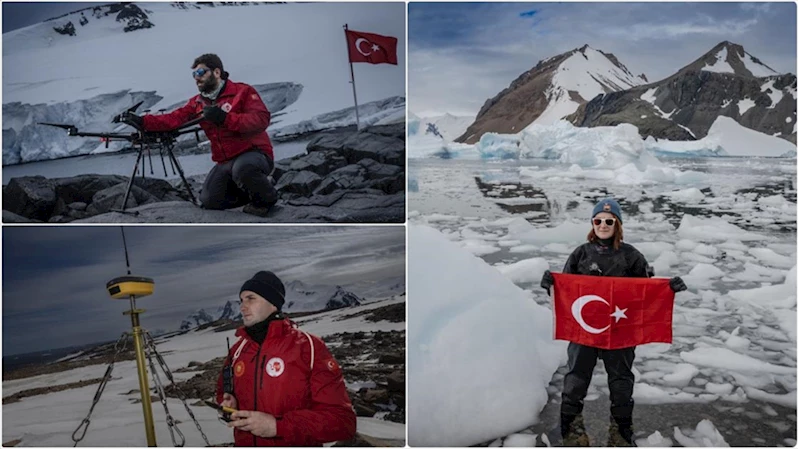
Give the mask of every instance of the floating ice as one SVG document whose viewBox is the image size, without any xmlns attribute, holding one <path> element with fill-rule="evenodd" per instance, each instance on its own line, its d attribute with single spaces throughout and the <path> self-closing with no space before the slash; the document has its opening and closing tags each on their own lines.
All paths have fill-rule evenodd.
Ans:
<svg viewBox="0 0 799 449">
<path fill-rule="evenodd" d="M 780 366 L 759 360 L 749 356 L 737 353 L 725 348 L 717 348 L 705 347 L 686 352 L 680 352 L 680 356 L 684 361 L 697 365 L 747 373 L 795 374 L 797 369 L 794 367 Z"/>
<path fill-rule="evenodd" d="M 700 263 L 701 264 L 697 264 L 693 269 L 692 268 L 686 277 L 702 279 L 710 279 L 722 277 L 725 273 L 720 269 L 712 265 Z"/>
<path fill-rule="evenodd" d="M 517 433 L 508 436 L 504 441 L 503 447 L 535 447 L 536 440 L 537 434 L 527 434 Z"/>
<path fill-rule="evenodd" d="M 662 436 L 659 431 L 655 431 L 655 432 L 646 438 L 641 438 L 634 441 L 638 447 L 672 447 L 673 443 L 671 439 Z"/>
<path fill-rule="evenodd" d="M 733 392 L 734 386 L 731 384 L 718 384 L 709 382 L 705 384 L 705 388 L 709 393 L 717 395 L 728 395 Z"/>
<path fill-rule="evenodd" d="M 681 363 L 674 366 L 674 371 L 671 373 L 663 376 L 662 379 L 667 385 L 677 387 L 685 387 L 690 383 L 691 379 L 699 373 L 699 370 L 694 365 L 683 363 Z"/>
<path fill-rule="evenodd" d="M 699 422 L 695 430 L 689 429 L 681 431 L 678 427 L 674 427 L 674 437 L 683 447 L 730 447 L 723 437 L 715 427 L 710 420 L 705 419 Z"/>
<path fill-rule="evenodd" d="M 680 237 L 687 239 L 703 241 L 721 241 L 733 239 L 740 241 L 755 241 L 766 240 L 766 237 L 755 233 L 744 230 L 736 226 L 721 218 L 715 217 L 705 218 L 684 214 L 677 230 Z"/>
<path fill-rule="evenodd" d="M 785 268 L 791 268 L 795 263 L 795 258 L 790 258 L 779 254 L 768 248 L 750 248 L 748 252 L 767 265 L 774 267 Z"/>
<path fill-rule="evenodd" d="M 768 393 L 753 387 L 745 387 L 744 390 L 749 398 L 762 401 L 776 404 L 795 409 L 797 408 L 797 396 L 795 390 L 785 394 L 776 394 Z"/>
<path fill-rule="evenodd" d="M 695 188 L 689 188 L 687 189 L 674 191 L 666 194 L 668 196 L 674 201 L 684 203 L 695 203 L 699 202 L 705 198 L 705 195 L 699 189 Z"/>
</svg>

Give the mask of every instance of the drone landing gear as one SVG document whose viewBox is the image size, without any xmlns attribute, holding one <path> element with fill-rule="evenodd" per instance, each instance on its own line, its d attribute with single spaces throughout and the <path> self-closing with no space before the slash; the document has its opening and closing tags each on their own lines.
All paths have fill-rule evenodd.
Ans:
<svg viewBox="0 0 799 449">
<path fill-rule="evenodd" d="M 199 205 L 186 178 L 182 168 L 173 152 L 173 145 L 164 145 L 161 149 L 160 154 L 164 171 L 164 175 L 167 176 L 166 166 L 164 159 L 166 151 L 166 156 L 169 160 L 174 175 L 176 168 L 192 204 Z M 111 209 L 112 211 L 129 215 L 138 216 L 140 212 L 126 210 L 128 200 L 139 165 L 143 158 L 144 151 L 147 150 L 149 156 L 149 149 L 142 145 L 139 147 L 137 156 L 133 171 L 129 179 L 123 200 L 121 209 Z M 153 173 L 153 165 L 151 155 L 150 156 L 151 175 Z M 142 165 L 142 177 L 144 180 L 145 174 L 145 169 Z"/>
</svg>

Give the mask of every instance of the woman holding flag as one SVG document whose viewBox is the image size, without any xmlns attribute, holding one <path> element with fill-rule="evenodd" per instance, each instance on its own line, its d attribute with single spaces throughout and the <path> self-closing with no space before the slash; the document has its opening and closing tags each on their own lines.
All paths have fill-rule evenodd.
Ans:
<svg viewBox="0 0 799 449">
<path fill-rule="evenodd" d="M 597 359 L 602 358 L 608 375 L 612 415 L 607 446 L 632 446 L 633 429 L 632 424 L 634 375 L 632 369 L 635 353 L 635 343 L 627 347 L 619 347 L 619 342 L 610 342 L 611 332 L 605 332 L 621 319 L 646 314 L 643 310 L 636 310 L 634 304 L 618 306 L 621 302 L 615 298 L 624 296 L 616 291 L 622 283 L 611 280 L 603 283 L 611 286 L 612 293 L 584 295 L 586 289 L 596 288 L 588 283 L 575 289 L 580 297 L 565 306 L 557 305 L 558 287 L 566 290 L 568 280 L 546 271 L 540 285 L 548 291 L 556 285 L 556 304 L 553 308 L 556 318 L 556 338 L 569 340 L 568 353 L 568 371 L 564 379 L 561 408 L 561 434 L 563 438 L 563 446 L 589 446 L 590 442 L 585 430 L 582 414 L 583 405 Z M 601 201 L 594 207 L 591 219 L 592 227 L 587 237 L 588 241 L 573 251 L 562 270 L 564 274 L 626 278 L 649 278 L 653 275 L 643 255 L 637 249 L 623 241 L 622 214 L 618 202 L 609 198 Z M 595 301 L 616 307 L 615 311 L 607 317 L 607 326 L 600 328 L 589 325 L 584 318 L 588 315 L 582 310 L 587 304 Z M 674 292 L 685 290 L 686 286 L 678 276 L 661 286 Z M 558 317 L 567 315 L 576 328 L 565 331 L 560 328 Z M 671 337 L 671 307 L 673 303 L 673 293 L 669 292 L 672 296 L 667 308 L 668 320 L 668 341 Z M 618 326 L 613 337 L 623 333 L 622 327 L 629 319 Z M 574 341 L 602 342 L 601 348 L 599 342 L 588 346 Z M 661 337 L 654 337 L 648 341 L 663 341 Z M 605 297 L 611 298 L 611 305 Z"/>
</svg>

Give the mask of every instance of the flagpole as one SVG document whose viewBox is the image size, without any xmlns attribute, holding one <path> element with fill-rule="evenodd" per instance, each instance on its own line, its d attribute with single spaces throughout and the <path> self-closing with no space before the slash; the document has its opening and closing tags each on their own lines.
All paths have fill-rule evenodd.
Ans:
<svg viewBox="0 0 799 449">
<path fill-rule="evenodd" d="M 347 44 L 348 58 L 350 67 L 351 77 L 351 81 L 355 106 L 356 122 L 356 128 L 360 131 L 360 125 L 358 107 L 357 97 L 354 76 L 354 72 L 349 42 L 347 38 L 348 23 L 344 25 L 345 35 L 345 40 L 347 40 Z"/>
</svg>

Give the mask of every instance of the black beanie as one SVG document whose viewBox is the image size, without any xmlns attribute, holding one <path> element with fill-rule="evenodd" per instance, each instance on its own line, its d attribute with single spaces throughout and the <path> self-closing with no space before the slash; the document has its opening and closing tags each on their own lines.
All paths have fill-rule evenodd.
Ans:
<svg viewBox="0 0 799 449">
<path fill-rule="evenodd" d="M 240 293 L 246 290 L 256 293 L 273 305 L 280 311 L 285 301 L 285 289 L 281 280 L 273 273 L 269 271 L 259 271 L 250 279 L 245 282 L 241 288 Z"/>
</svg>

